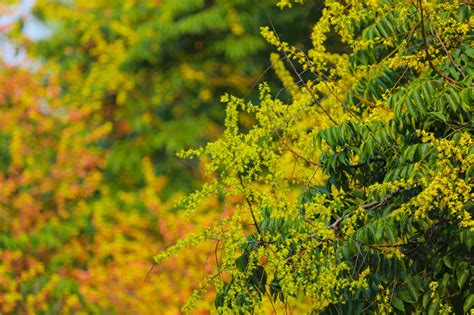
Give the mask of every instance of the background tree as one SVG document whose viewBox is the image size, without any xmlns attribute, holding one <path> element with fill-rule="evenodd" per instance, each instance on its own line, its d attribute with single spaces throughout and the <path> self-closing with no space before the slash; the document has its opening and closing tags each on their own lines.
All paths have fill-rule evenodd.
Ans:
<svg viewBox="0 0 474 315">
<path fill-rule="evenodd" d="M 303 34 L 308 25 L 304 23 L 309 11 L 302 8 L 283 14 L 274 5 L 274 1 L 249 1 L 245 0 L 219 1 L 186 0 L 182 1 L 105 1 L 92 3 L 88 1 L 65 2 L 61 1 L 39 1 L 34 13 L 46 21 L 54 31 L 54 36 L 29 48 L 41 58 L 58 65 L 63 87 L 62 91 L 66 102 L 79 103 L 94 110 L 96 119 L 112 123 L 112 131 L 103 145 L 108 149 L 107 178 L 121 188 L 132 189 L 145 183 L 143 175 L 138 170 L 144 156 L 151 157 L 157 173 L 173 178 L 163 190 L 170 196 L 174 191 L 195 188 L 197 165 L 176 159 L 175 153 L 183 148 L 212 139 L 219 133 L 224 111 L 217 98 L 226 91 L 242 95 L 254 95 L 252 87 L 269 64 L 268 58 L 269 50 L 258 32 L 258 27 L 270 18 L 280 25 L 291 25 L 286 32 L 290 35 Z M 296 35 L 295 41 L 307 39 Z"/>
<path fill-rule="evenodd" d="M 252 97 L 252 87 L 267 64 L 268 48 L 258 34 L 258 26 L 270 17 L 278 22 L 300 20 L 288 29 L 289 33 L 304 34 L 306 11 L 302 6 L 290 15 L 280 13 L 271 2 L 231 1 L 73 1 L 38 1 L 33 13 L 49 25 L 54 35 L 40 42 L 32 42 L 22 35 L 23 20 L 10 27 L 8 36 L 27 48 L 33 62 L 14 67 L 1 64 L 0 109 L 4 126 L 1 131 L 1 207 L 0 252 L 2 256 L 0 299 L 0 313 L 48 313 L 84 311 L 90 313 L 176 313 L 204 276 L 212 270 L 215 245 L 202 244 L 166 264 L 152 268 L 152 254 L 195 230 L 195 226 L 207 227 L 219 214 L 208 210 L 222 202 L 216 197 L 206 198 L 191 223 L 177 214 L 174 204 L 182 192 L 189 191 L 204 175 L 203 164 L 179 162 L 173 155 L 182 147 L 212 139 L 219 133 L 224 110 L 214 98 L 225 90 Z M 211 307 L 206 299 L 196 308 L 204 312 Z"/>
<path fill-rule="evenodd" d="M 64 251 L 67 247 L 81 246 L 81 238 L 91 237 L 91 213 L 84 205 L 97 191 L 102 178 L 101 170 L 104 165 L 104 151 L 96 145 L 110 130 L 109 126 L 96 123 L 84 124 L 83 119 L 89 119 L 89 113 L 78 109 L 65 112 L 61 110 L 61 103 L 56 101 L 59 93 L 58 81 L 46 72 L 40 71 L 34 74 L 28 71 L 3 65 L 0 76 L 1 84 L 0 94 L 2 129 L 0 133 L 1 141 L 0 211 L 2 219 L 0 230 L 0 250 L 2 261 L 0 290 L 1 294 L 0 308 L 3 313 L 24 312 L 66 310 L 80 303 L 78 287 L 70 277 L 71 270 L 64 270 L 63 266 L 71 263 L 70 258 Z"/>
</svg>

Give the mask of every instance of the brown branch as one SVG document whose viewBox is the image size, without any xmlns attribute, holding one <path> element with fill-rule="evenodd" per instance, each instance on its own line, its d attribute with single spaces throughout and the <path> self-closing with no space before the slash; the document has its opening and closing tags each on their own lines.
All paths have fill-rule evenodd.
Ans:
<svg viewBox="0 0 474 315">
<path fill-rule="evenodd" d="M 146 282 L 154 269 L 156 267 L 157 263 L 155 262 L 153 262 L 153 263 L 146 275 L 146 278 L 145 276 L 144 282 Z"/>
<path fill-rule="evenodd" d="M 380 201 L 374 201 L 367 204 L 361 205 L 362 208 L 366 210 L 372 210 L 378 207 L 385 205 L 389 199 L 391 199 L 400 189 L 401 188 L 397 188 L 397 189 L 385 197 Z"/>
<path fill-rule="evenodd" d="M 364 246 L 368 247 L 375 250 L 379 250 L 379 251 L 383 248 L 396 248 L 411 245 L 415 245 L 419 243 L 415 242 L 402 243 L 394 244 L 386 244 L 372 245 L 364 243 L 359 240 L 354 240 Z"/>
<path fill-rule="evenodd" d="M 300 74 L 295 67 L 293 63 L 284 49 L 281 49 L 287 60 L 291 66 L 294 72 L 303 85 L 304 87 L 309 93 L 313 100 L 329 119 L 336 125 L 339 124 L 321 104 L 317 99 L 313 92 L 308 86 L 301 76 Z M 268 15 L 266 16 L 269 18 L 270 24 L 274 33 L 278 40 L 280 40 L 275 28 L 271 20 Z"/>
<path fill-rule="evenodd" d="M 424 49 L 431 69 L 437 74 L 441 77 L 450 82 L 456 85 L 456 81 L 448 77 L 437 70 L 434 65 L 432 61 L 432 58 L 429 52 L 428 47 L 425 30 L 424 23 L 424 14 L 423 3 L 422 5 L 423 0 L 418 0 L 420 10 L 421 22 L 421 29 L 424 45 Z"/>
<path fill-rule="evenodd" d="M 240 183 L 242 187 L 244 193 L 244 197 L 249 207 L 254 224 L 255 227 L 258 233 L 259 234 L 264 245 L 265 247 L 265 243 L 263 241 L 263 234 L 258 224 L 254 213 L 253 208 L 250 201 L 247 196 L 245 192 L 245 188 L 246 189 L 243 183 L 242 177 L 240 175 L 239 177 Z"/>
<path fill-rule="evenodd" d="M 382 200 L 378 201 L 374 201 L 367 204 L 360 205 L 360 207 L 364 209 L 365 210 L 372 210 L 384 205 L 401 189 L 399 188 L 398 188 L 383 198 Z M 337 230 L 341 222 L 349 217 L 354 213 L 352 212 L 349 213 L 339 218 L 334 222 L 330 225 L 327 227 L 332 230 Z M 316 233 L 312 233 L 307 236 L 308 238 L 312 238 L 316 236 L 318 234 Z"/>
<path fill-rule="evenodd" d="M 219 239 L 216 243 L 215 250 L 214 252 L 216 264 L 218 269 L 220 269 L 220 265 L 218 257 L 218 253 Z"/>
<path fill-rule="evenodd" d="M 454 61 L 451 54 L 442 40 L 437 29 L 434 25 L 432 25 L 434 32 L 435 35 L 438 40 L 446 53 L 452 64 L 456 69 L 462 76 L 464 79 L 466 76 L 464 72 L 463 72 L 461 68 L 459 68 L 457 64 Z"/>
<path fill-rule="evenodd" d="M 299 158 L 310 164 L 314 166 L 322 167 L 322 165 L 318 163 L 308 159 L 303 156 L 290 147 L 285 141 L 282 141 L 285 146 L 294 156 Z"/>
</svg>

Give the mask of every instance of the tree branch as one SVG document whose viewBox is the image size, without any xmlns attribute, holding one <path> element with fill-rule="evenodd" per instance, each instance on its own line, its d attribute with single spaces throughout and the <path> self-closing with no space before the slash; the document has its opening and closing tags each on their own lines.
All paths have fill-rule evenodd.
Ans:
<svg viewBox="0 0 474 315">
<path fill-rule="evenodd" d="M 422 1 L 424 0 L 418 0 L 420 10 L 421 20 L 421 29 L 424 45 L 424 49 L 431 69 L 437 74 L 441 77 L 450 82 L 454 84 L 456 83 L 456 81 L 448 77 L 437 70 L 434 65 L 432 61 L 432 58 L 429 52 L 428 47 L 425 30 L 424 21 L 424 11 Z"/>
<path fill-rule="evenodd" d="M 263 234 L 259 226 L 254 213 L 253 208 L 245 192 L 245 188 L 246 189 L 243 183 L 242 177 L 239 174 L 239 180 L 244 192 L 244 197 L 249 207 L 254 224 L 255 227 L 257 231 L 261 238 L 262 242 L 263 242 Z M 265 244 L 265 243 L 262 244 L 266 245 Z"/>
</svg>

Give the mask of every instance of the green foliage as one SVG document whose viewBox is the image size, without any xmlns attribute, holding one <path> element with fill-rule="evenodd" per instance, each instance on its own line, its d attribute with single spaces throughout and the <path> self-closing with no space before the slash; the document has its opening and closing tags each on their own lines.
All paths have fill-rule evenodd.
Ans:
<svg viewBox="0 0 474 315">
<path fill-rule="evenodd" d="M 295 310 L 333 314 L 392 313 L 467 313 L 473 309 L 474 271 L 472 264 L 474 233 L 472 193 L 474 152 L 473 129 L 474 80 L 472 9 L 466 2 L 419 1 L 374 1 L 363 3 L 328 1 L 312 32 L 313 47 L 307 53 L 281 40 L 276 32 L 264 27 L 261 35 L 279 50 L 297 84 L 291 91 L 291 101 L 271 96 L 269 87 L 262 84 L 259 104 L 225 95 L 222 100 L 227 103 L 226 130 L 221 138 L 197 152 L 210 160 L 208 171 L 218 173 L 217 191 L 223 192 L 229 200 L 238 200 L 230 221 L 216 222 L 223 232 L 215 234 L 221 253 L 214 276 L 204 284 L 218 289 L 215 304 L 219 312 L 265 312 L 282 304 Z M 338 51 L 328 50 L 324 44 L 330 36 L 339 38 Z M 288 90 L 288 73 L 278 65 L 276 71 Z M 247 130 L 241 127 L 241 119 L 252 116 L 255 123 Z"/>
<path fill-rule="evenodd" d="M 182 148 L 214 138 L 223 130 L 219 125 L 225 112 L 215 97 L 226 91 L 253 96 L 252 86 L 266 67 L 269 49 L 258 34 L 258 26 L 268 20 L 267 14 L 279 25 L 291 20 L 305 21 L 307 9 L 302 6 L 288 15 L 275 8 L 273 1 L 134 0 L 96 1 L 47 1 L 37 0 L 33 13 L 50 27 L 53 35 L 39 42 L 31 42 L 20 31 L 28 23 L 2 26 L 12 40 L 25 46 L 36 67 L 27 70 L 1 64 L 0 75 L 0 211 L 0 313 L 75 313 L 81 311 L 93 313 L 175 313 L 202 276 L 202 265 L 206 260 L 205 250 L 188 254 L 166 266 L 149 271 L 152 264 L 150 253 L 192 232 L 195 225 L 206 226 L 215 214 L 209 213 L 193 220 L 192 225 L 177 216 L 174 205 L 177 196 L 192 189 L 203 176 L 201 163 L 179 161 L 174 154 Z M 306 23 L 293 23 L 287 33 L 305 34 Z M 212 197 L 199 213 L 220 202 Z M 11 10 L 0 0 L 0 15 Z M 208 309 L 208 303 L 201 303 L 201 309 Z"/>
<path fill-rule="evenodd" d="M 219 125 L 223 118 L 223 111 L 217 96 L 225 92 L 247 95 L 266 66 L 269 50 L 258 33 L 258 27 L 272 17 L 277 25 L 290 25 L 290 21 L 304 20 L 307 13 L 303 7 L 285 14 L 276 8 L 272 0 L 258 1 L 239 0 L 225 1 L 209 1 L 195 0 L 171 1 L 103 1 L 92 4 L 87 1 L 79 1 L 75 4 L 61 1 L 40 1 L 35 11 L 36 15 L 46 20 L 54 31 L 54 36 L 34 47 L 40 57 L 56 64 L 63 79 L 63 89 L 70 103 L 88 104 L 97 114 L 97 119 L 113 123 L 112 133 L 102 144 L 109 149 L 107 171 L 110 182 L 127 189 L 143 184 L 143 175 L 138 170 L 144 156 L 152 157 L 157 173 L 173 178 L 165 190 L 168 197 L 175 191 L 193 189 L 196 176 L 189 175 L 198 172 L 196 163 L 179 161 L 174 154 L 184 148 L 213 139 L 222 131 Z M 292 22 L 287 34 L 302 34 L 306 24 Z"/>
</svg>

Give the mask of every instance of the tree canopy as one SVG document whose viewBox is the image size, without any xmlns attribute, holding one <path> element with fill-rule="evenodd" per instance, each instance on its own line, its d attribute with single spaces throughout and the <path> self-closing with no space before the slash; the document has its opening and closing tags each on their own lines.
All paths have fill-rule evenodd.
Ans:
<svg viewBox="0 0 474 315">
<path fill-rule="evenodd" d="M 204 240 L 213 240 L 219 251 L 214 272 L 207 277 L 190 301 L 189 306 L 209 287 L 217 288 L 215 306 L 219 312 L 261 312 L 269 307 L 329 314 L 392 313 L 467 313 L 474 305 L 472 266 L 472 250 L 474 231 L 472 187 L 473 179 L 473 59 L 472 6 L 464 1 L 327 1 L 311 32 L 312 47 L 301 49 L 282 39 L 274 25 L 261 28 L 261 35 L 275 48 L 274 69 L 290 99 L 281 96 L 281 90 L 271 90 L 267 84 L 261 84 L 259 101 L 250 101 L 225 94 L 221 99 L 227 106 L 224 133 L 220 138 L 199 149 L 182 153 L 186 157 L 199 156 L 208 159 L 207 172 L 217 174 L 215 179 L 182 203 L 191 213 L 198 199 L 217 192 L 234 207 L 209 228 L 178 243 L 154 258 L 159 263 L 180 249 Z M 250 116 L 253 120 L 251 128 L 243 128 L 241 123 Z M 280 1 L 281 6 L 290 6 L 290 1 Z"/>
<path fill-rule="evenodd" d="M 22 20 L 2 28 L 13 43 L 26 48 L 30 61 L 14 66 L 2 63 L 0 70 L 0 107 L 2 126 L 0 133 L 0 214 L 2 218 L 0 228 L 0 312 L 5 313 L 110 312 L 148 313 L 153 312 L 175 314 L 211 267 L 204 268 L 209 250 L 207 244 L 188 250 L 178 259 L 154 268 L 152 258 L 155 252 L 194 231 L 196 226 L 206 226 L 217 214 L 208 210 L 220 202 L 218 198 L 209 198 L 201 208 L 203 215 L 191 222 L 180 216 L 174 204 L 181 195 L 196 188 L 203 176 L 201 163 L 181 161 L 174 156 L 177 150 L 215 138 L 222 131 L 220 125 L 224 115 L 218 96 L 225 91 L 253 96 L 252 86 L 268 63 L 269 48 L 258 34 L 258 26 L 267 20 L 266 12 L 280 23 L 306 18 L 307 12 L 301 8 L 289 15 L 279 11 L 272 1 L 116 1 L 36 1 L 32 14 L 48 26 L 53 35 L 38 42 L 27 39 L 22 31 L 26 23 Z M 294 23 L 289 30 L 296 32 L 307 27 L 305 23 Z M 15 12 L 2 2 L 2 12 Z M 209 303 L 203 302 L 200 308 L 209 309 Z"/>
<path fill-rule="evenodd" d="M 46 24 L 53 34 L 36 42 L 24 37 L 24 20 L 0 27 L 5 37 L 28 52 L 29 61 L 18 65 L 0 64 L 0 314 L 123 314 L 219 313 L 421 314 L 473 313 L 474 307 L 473 247 L 474 243 L 473 197 L 474 157 L 473 120 L 474 89 L 473 6 L 470 0 L 262 0 L 133 0 L 89 1 L 37 0 L 31 14 Z M 0 12 L 10 12 L 13 1 L 0 5 Z"/>
</svg>

